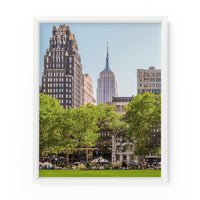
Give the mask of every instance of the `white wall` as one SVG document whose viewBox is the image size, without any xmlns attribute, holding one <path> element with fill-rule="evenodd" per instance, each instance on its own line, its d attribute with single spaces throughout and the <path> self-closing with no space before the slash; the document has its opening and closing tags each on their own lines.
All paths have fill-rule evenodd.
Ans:
<svg viewBox="0 0 200 200">
<path fill-rule="evenodd" d="M 149 199 L 175 200 L 182 199 L 198 199 L 200 174 L 199 143 L 200 136 L 199 125 L 199 113 L 200 109 L 199 98 L 200 46 L 200 29 L 199 23 L 200 15 L 198 1 L 192 0 L 188 1 L 178 0 L 139 0 L 135 1 L 131 0 L 118 1 L 114 0 L 111 1 L 105 0 L 98 1 L 88 0 L 81 1 L 71 0 L 68 5 L 66 0 L 59 0 L 55 1 L 49 0 L 20 0 L 16 1 L 12 0 L 10 1 L 1 1 L 1 19 L 0 42 L 1 60 L 0 64 L 1 70 L 1 76 L 0 80 L 1 90 L 1 142 L 0 147 L 1 153 L 0 176 L 1 188 L 0 197 L 5 195 L 2 199 L 32 199 L 36 200 L 45 199 L 90 199 L 95 197 L 95 199 Z M 107 186 L 105 185 L 97 186 L 93 185 L 89 186 L 41 185 L 32 184 L 32 134 L 33 126 L 32 122 L 33 88 L 33 70 L 32 66 L 33 60 L 33 16 L 42 16 L 58 15 L 62 16 L 71 15 L 99 15 L 112 16 L 116 15 L 137 16 L 168 16 L 169 20 L 169 104 L 169 122 L 170 126 L 169 131 L 169 147 L 170 151 L 169 170 L 170 176 L 168 185 L 161 185 Z"/>
</svg>

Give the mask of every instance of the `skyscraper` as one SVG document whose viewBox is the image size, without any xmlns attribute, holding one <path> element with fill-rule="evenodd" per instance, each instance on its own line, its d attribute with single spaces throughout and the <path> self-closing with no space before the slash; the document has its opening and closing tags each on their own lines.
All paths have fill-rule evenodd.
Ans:
<svg viewBox="0 0 200 200">
<path fill-rule="evenodd" d="M 80 55 L 78 51 L 78 46 L 76 41 L 75 36 L 70 30 L 69 26 L 64 25 L 60 25 L 58 29 L 55 25 L 53 28 L 52 35 L 49 42 L 49 49 L 46 50 L 46 54 L 44 57 L 44 72 L 42 76 L 42 92 L 51 96 L 58 99 L 63 108 L 79 107 L 82 103 L 82 70 L 81 59 Z"/>
<path fill-rule="evenodd" d="M 107 49 L 106 64 L 104 69 L 101 73 L 100 71 L 99 79 L 97 81 L 97 104 L 103 103 L 106 104 L 107 102 L 111 102 L 113 96 L 117 97 L 118 95 L 117 87 L 117 83 L 115 78 L 115 74 L 110 70 L 109 59 L 108 45 L 107 44 Z"/>
</svg>

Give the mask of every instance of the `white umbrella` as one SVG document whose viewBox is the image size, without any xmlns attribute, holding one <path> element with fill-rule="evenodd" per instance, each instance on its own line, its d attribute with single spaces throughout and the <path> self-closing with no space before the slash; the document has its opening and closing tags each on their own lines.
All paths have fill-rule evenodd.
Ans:
<svg viewBox="0 0 200 200">
<path fill-rule="evenodd" d="M 95 159 L 91 162 L 94 163 L 111 163 L 106 159 L 103 158 L 103 157 L 99 157 Z"/>
<path fill-rule="evenodd" d="M 52 164 L 48 162 L 46 162 L 42 163 L 43 166 L 47 166 L 52 167 Z"/>
</svg>

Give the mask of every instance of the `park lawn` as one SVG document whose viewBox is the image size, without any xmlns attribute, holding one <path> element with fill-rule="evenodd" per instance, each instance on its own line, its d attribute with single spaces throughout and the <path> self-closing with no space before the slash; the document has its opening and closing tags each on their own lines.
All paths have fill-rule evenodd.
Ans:
<svg viewBox="0 0 200 200">
<path fill-rule="evenodd" d="M 39 170 L 39 177 L 161 177 L 161 170 Z"/>
</svg>

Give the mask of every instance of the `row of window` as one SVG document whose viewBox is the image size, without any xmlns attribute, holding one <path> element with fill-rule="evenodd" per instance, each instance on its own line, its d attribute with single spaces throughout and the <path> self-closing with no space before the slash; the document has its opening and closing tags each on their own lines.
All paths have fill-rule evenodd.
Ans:
<svg viewBox="0 0 200 200">
<path fill-rule="evenodd" d="M 64 95 L 62 94 L 48 94 L 52 97 L 57 98 L 63 98 Z M 71 94 L 67 95 L 69 94 L 66 94 L 65 97 L 71 99 Z M 45 90 L 44 88 L 44 92 L 45 94 Z M 71 100 L 68 101 L 71 102 Z"/>
<path fill-rule="evenodd" d="M 144 87 L 161 87 L 161 84 L 146 84 L 145 82 Z M 142 87 L 142 84 L 138 85 L 141 87 Z"/>
<path fill-rule="evenodd" d="M 148 74 L 150 73 L 144 73 L 144 76 L 161 76 L 161 73 L 159 71 L 158 73 L 154 73 Z"/>
<path fill-rule="evenodd" d="M 155 93 L 161 93 L 161 89 L 155 89 L 157 90 L 153 89 L 152 92 Z"/>
<path fill-rule="evenodd" d="M 158 82 L 161 82 L 161 78 L 150 78 L 150 82 L 156 82 L 154 81 Z"/>
<path fill-rule="evenodd" d="M 64 73 L 62 72 L 53 72 L 55 73 L 49 72 L 48 75 L 48 77 L 55 76 L 56 77 L 60 76 L 64 76 Z"/>
<path fill-rule="evenodd" d="M 52 80 L 57 81 L 63 82 L 64 80 L 64 78 L 48 78 L 48 80 L 47 78 L 48 82 L 52 82 Z M 65 78 L 66 82 L 68 82 L 68 80 L 71 84 L 71 78 Z M 45 80 L 47 79 L 43 78 L 43 82 L 45 82 Z"/>
<path fill-rule="evenodd" d="M 62 83 L 58 84 L 56 83 L 50 84 L 52 83 L 48 83 L 48 86 L 49 88 L 52 87 L 53 84 L 53 87 L 62 87 L 65 85 Z M 66 83 L 66 87 L 72 88 L 71 87 L 71 83 L 67 84 L 69 83 Z M 45 82 L 43 85 L 44 89 L 46 85 L 45 86 Z"/>
<path fill-rule="evenodd" d="M 55 44 L 60 45 L 65 44 L 67 42 L 64 40 L 56 40 L 58 41 L 54 40 L 51 40 L 51 45 L 57 45 Z M 69 41 L 67 41 L 68 46 L 69 45 Z"/>
<path fill-rule="evenodd" d="M 64 79 L 62 78 L 48 78 L 48 82 L 52 82 L 52 80 L 55 82 L 59 82 L 57 81 L 62 82 L 63 82 Z"/>
<path fill-rule="evenodd" d="M 49 93 L 56 92 L 64 92 L 64 90 L 62 89 L 47 89 L 48 94 Z M 66 93 L 71 93 L 71 89 L 66 89 Z M 44 91 L 45 93 L 45 88 Z"/>
<path fill-rule="evenodd" d="M 67 105 L 68 103 L 71 104 L 71 100 L 68 101 L 67 99 L 65 102 Z M 63 103 L 63 100 L 59 100 L 60 103 Z M 70 107 L 71 109 L 71 105 L 69 105 Z"/>
</svg>

